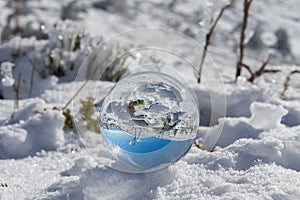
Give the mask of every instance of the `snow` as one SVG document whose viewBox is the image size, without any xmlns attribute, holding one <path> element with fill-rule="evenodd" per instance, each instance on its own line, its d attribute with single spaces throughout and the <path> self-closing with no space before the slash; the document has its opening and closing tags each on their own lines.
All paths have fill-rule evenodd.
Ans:
<svg viewBox="0 0 300 200">
<path fill-rule="evenodd" d="M 43 0 L 39 1 L 29 0 L 27 6 L 30 14 L 20 19 L 20 25 L 31 27 L 33 31 L 41 31 L 39 37 L 13 37 L 4 32 L 14 24 L 7 25 L 7 18 L 13 10 L 4 0 L 0 2 L 1 13 L 0 26 L 3 30 L 0 46 L 1 78 L 0 95 L 0 199 L 174 199 L 298 199 L 300 195 L 300 103 L 299 74 L 292 75 L 285 100 L 279 98 L 286 78 L 292 69 L 299 69 L 300 62 L 298 0 L 293 0 L 288 2 L 279 0 L 254 1 L 250 10 L 250 20 L 249 31 L 261 32 L 262 46 L 256 49 L 246 48 L 245 56 L 247 64 L 254 68 L 259 67 L 269 51 L 274 52 L 274 58 L 267 67 L 271 69 L 281 69 L 280 73 L 263 75 L 255 80 L 254 85 L 246 82 L 247 72 L 243 73 L 238 82 L 234 83 L 234 68 L 236 60 L 235 38 L 241 18 L 242 1 L 238 1 L 225 12 L 216 29 L 203 72 L 205 83 L 200 85 L 196 84 L 195 70 L 185 63 L 179 56 L 187 58 L 191 65 L 198 66 L 201 53 L 194 40 L 185 40 L 183 33 L 193 37 L 201 43 L 207 27 L 200 27 L 199 23 L 204 15 L 198 11 L 206 8 L 200 7 L 207 3 L 194 0 L 176 1 L 172 8 L 172 1 L 116 1 L 111 5 L 94 0 L 83 1 L 59 0 L 50 1 Z M 88 130 L 79 113 L 81 105 L 80 100 L 94 96 L 97 107 L 101 106 L 103 99 L 116 83 L 105 81 L 90 80 L 69 106 L 75 125 L 73 129 L 64 128 L 65 117 L 59 108 L 64 107 L 73 94 L 84 84 L 87 70 L 82 70 L 76 79 L 76 73 L 85 56 L 101 41 L 106 41 L 107 45 L 95 53 L 109 57 L 111 49 L 115 53 L 124 46 L 151 46 L 177 52 L 171 55 L 166 51 L 144 50 L 134 49 L 131 54 L 138 55 L 139 59 L 125 60 L 131 73 L 148 69 L 157 69 L 169 75 L 173 75 L 190 87 L 198 100 L 200 115 L 200 124 L 197 137 L 203 150 L 193 145 L 186 155 L 177 162 L 163 169 L 148 173 L 127 173 L 116 170 L 121 166 L 111 154 L 101 135 Z M 276 31 L 282 28 L 286 29 L 290 46 L 291 56 L 285 56 L 274 46 L 276 42 Z M 22 73 L 20 93 L 19 110 L 14 109 L 13 79 L 18 73 Z M 57 77 L 50 71 L 61 65 L 66 71 L 64 77 Z M 76 51 L 69 51 L 75 47 L 76 34 L 83 34 L 84 39 L 80 41 L 80 49 Z M 30 83 L 35 58 L 36 60 L 32 95 L 29 99 Z M 176 35 L 170 29 L 140 29 L 147 26 L 167 27 L 180 32 Z M 60 19 L 63 6 L 71 8 L 63 13 L 68 19 L 64 21 Z M 159 65 L 154 65 L 150 57 L 157 58 Z M 135 68 L 137 64 L 144 65 L 145 69 Z M 123 31 L 129 31 L 122 35 L 114 36 Z M 68 45 L 62 45 L 59 36 Z M 96 60 L 90 70 L 99 64 Z M 55 61 L 50 67 L 52 55 Z"/>
<path fill-rule="evenodd" d="M 2 85 L 6 87 L 11 86 L 13 85 L 15 81 L 12 74 L 12 67 L 14 67 L 14 64 L 9 62 L 4 62 L 2 63 L 1 64 L 1 77 L 2 75 L 1 81 Z"/>
<path fill-rule="evenodd" d="M 63 146 L 65 142 L 64 139 L 64 134 L 63 130 L 64 122 L 64 117 L 61 112 L 54 110 L 46 110 L 45 113 L 33 117 L 24 123 L 23 127 L 28 133 L 25 142 L 31 144 L 32 147 L 31 152 L 37 152 L 41 150 L 52 151 L 57 149 Z"/>
<path fill-rule="evenodd" d="M 267 130 L 281 126 L 285 126 L 281 124 L 281 118 L 289 112 L 280 105 L 279 106 L 275 106 L 271 104 L 267 104 L 255 102 L 251 104 L 250 108 L 252 115 L 250 120 L 250 124 L 254 127 L 258 129 L 262 129 Z"/>
<path fill-rule="evenodd" d="M 5 126 L 1 126 L 0 130 L 0 134 L 1 142 L 0 149 L 1 151 L 0 158 L 20 158 L 35 154 L 37 152 L 44 150 L 51 151 L 56 150 L 64 146 L 65 143 L 63 127 L 64 125 L 64 118 L 62 114 L 58 111 L 54 110 L 47 110 L 41 114 L 32 114 L 36 111 L 38 111 L 37 107 L 33 106 L 36 104 L 32 104 L 24 108 L 21 113 L 19 111 L 16 115 L 15 121 L 11 120 L 13 124 Z M 22 120 L 19 116 L 26 117 L 26 121 Z M 15 122 L 19 121 L 19 123 Z"/>
<path fill-rule="evenodd" d="M 1 160 L 0 170 L 4 172 L 0 177 L 0 182 L 8 183 L 8 188 L 0 188 L 3 199 L 13 199 L 17 193 L 19 197 L 39 199 L 156 199 L 203 199 L 207 198 L 218 199 L 251 198 L 275 198 L 294 199 L 299 195 L 300 179 L 300 165 L 299 161 L 300 151 L 300 126 L 286 127 L 277 122 L 287 111 L 279 105 L 255 102 L 249 106 L 252 113 L 249 117 L 224 118 L 224 127 L 215 152 L 211 153 L 199 150 L 194 146 L 184 158 L 167 168 L 155 172 L 143 174 L 134 174 L 119 172 L 109 167 L 113 161 L 103 143 L 102 137 L 94 133 L 85 131 L 82 140 L 86 147 L 77 144 L 62 136 L 70 133 L 63 134 L 61 112 L 49 110 L 42 114 L 32 114 L 9 125 L 1 126 L 1 141 L 6 141 L 0 144 L 2 156 L 18 158 L 22 157 L 22 159 L 9 159 Z M 49 99 L 54 96 L 67 95 L 65 91 L 69 91 L 73 84 L 64 83 L 42 95 L 43 99 L 33 99 L 18 112 L 28 113 L 34 112 L 35 105 L 48 106 L 45 102 L 63 102 L 63 98 Z M 272 113 L 272 126 L 264 126 L 264 123 L 252 124 L 252 120 L 262 119 L 261 114 L 266 115 Z M 96 83 L 91 82 L 83 92 L 82 96 L 88 96 Z M 103 87 L 111 88 L 112 84 L 103 82 Z M 48 142 L 37 142 L 46 138 Z M 68 144 L 63 146 L 63 141 Z M 74 109 L 78 105 L 74 103 Z M 212 128 L 218 128 L 218 124 Z M 202 131 L 206 129 L 203 125 Z M 43 119 L 43 123 L 38 122 Z"/>
</svg>

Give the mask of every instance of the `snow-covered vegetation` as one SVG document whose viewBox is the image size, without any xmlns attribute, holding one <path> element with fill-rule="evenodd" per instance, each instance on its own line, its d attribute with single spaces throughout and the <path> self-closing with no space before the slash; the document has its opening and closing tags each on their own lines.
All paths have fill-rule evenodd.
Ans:
<svg viewBox="0 0 300 200">
<path fill-rule="evenodd" d="M 248 23 L 244 33 L 243 62 L 238 63 L 241 52 L 241 32 L 243 28 L 244 0 L 229 1 L 225 0 L 148 1 L 130 0 L 0 0 L 0 7 L 0 171 L 0 199 L 282 199 L 298 199 L 300 195 L 300 45 L 299 0 L 284 1 L 278 0 L 253 1 L 249 10 Z M 195 143 L 183 158 L 171 165 L 158 171 L 140 174 L 126 173 L 115 170 L 116 164 L 104 142 L 98 126 L 99 109 L 106 95 L 123 76 L 143 70 L 157 71 L 172 75 L 188 86 L 198 99 L 200 118 L 199 129 Z M 228 2 L 230 2 L 211 33 L 201 74 L 201 84 L 197 83 L 199 66 L 204 53 L 194 44 L 205 46 L 211 25 Z M 169 29 L 135 29 L 149 26 Z M 236 78 L 237 65 L 243 70 Z M 187 67 L 185 60 L 189 61 L 196 68 Z"/>
</svg>

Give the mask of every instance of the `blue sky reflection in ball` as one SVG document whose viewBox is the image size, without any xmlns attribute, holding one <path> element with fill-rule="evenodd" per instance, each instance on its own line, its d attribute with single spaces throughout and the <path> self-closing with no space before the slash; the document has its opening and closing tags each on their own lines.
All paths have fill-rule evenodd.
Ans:
<svg viewBox="0 0 300 200">
<path fill-rule="evenodd" d="M 163 168 L 176 161 L 186 154 L 193 143 L 196 136 L 199 123 L 198 105 L 190 90 L 173 77 L 162 73 L 154 72 L 142 72 L 129 75 L 118 82 L 115 86 L 108 94 L 104 100 L 100 112 L 100 124 L 101 132 L 107 144 L 115 158 L 124 164 L 145 172 Z"/>
</svg>

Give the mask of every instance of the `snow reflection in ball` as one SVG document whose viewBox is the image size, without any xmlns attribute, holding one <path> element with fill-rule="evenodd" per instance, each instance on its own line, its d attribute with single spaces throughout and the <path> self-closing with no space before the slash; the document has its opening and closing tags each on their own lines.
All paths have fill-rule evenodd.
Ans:
<svg viewBox="0 0 300 200">
<path fill-rule="evenodd" d="M 191 146 L 196 135 L 199 122 L 199 115 L 196 100 L 189 90 L 176 79 L 165 74 L 153 72 L 144 72 L 130 75 L 119 81 L 105 98 L 100 111 L 100 124 L 101 132 L 114 157 L 125 165 L 147 172 L 162 168 L 176 161 L 185 154 Z"/>
</svg>

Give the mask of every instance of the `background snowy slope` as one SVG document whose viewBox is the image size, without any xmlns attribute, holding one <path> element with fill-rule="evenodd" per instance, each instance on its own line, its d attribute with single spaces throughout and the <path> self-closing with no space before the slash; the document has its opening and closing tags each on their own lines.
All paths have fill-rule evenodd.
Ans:
<svg viewBox="0 0 300 200">
<path fill-rule="evenodd" d="M 281 73 L 269 75 L 259 78 L 254 85 L 241 81 L 237 84 L 233 83 L 234 77 L 235 55 L 234 27 L 238 26 L 242 1 L 238 1 L 233 7 L 227 10 L 216 31 L 215 37 L 210 48 L 210 54 L 224 77 L 227 103 L 227 117 L 219 120 L 225 124 L 215 152 L 202 151 L 193 146 L 186 156 L 176 163 L 162 170 L 146 174 L 130 174 L 119 172 L 107 167 L 112 161 L 100 135 L 86 130 L 81 123 L 79 132 L 63 129 L 64 116 L 60 112 L 50 109 L 55 106 L 63 107 L 72 94 L 74 88 L 79 88 L 84 82 L 71 82 L 74 77 L 71 72 L 64 77 L 49 76 L 46 78 L 36 77 L 39 82 L 35 87 L 33 98 L 27 99 L 28 89 L 25 83 L 21 94 L 20 109 L 14 114 L 14 118 L 10 119 L 13 112 L 13 95 L 10 88 L 2 87 L 5 99 L 0 101 L 0 199 L 208 199 L 297 199 L 300 195 L 300 101 L 299 76 L 295 75 L 287 92 L 288 101 L 280 100 L 279 95 L 283 88 L 283 83 L 292 66 L 299 66 L 299 45 L 300 17 L 297 10 L 297 0 L 287 2 L 278 0 L 254 1 L 251 10 L 254 27 L 259 23 L 262 28 L 262 37 L 265 46 L 261 49 L 247 49 L 247 62 L 255 67 L 259 65 L 270 50 L 277 54 L 269 67 L 282 69 Z M 172 7 L 169 1 L 118 1 L 110 7 L 96 0 L 80 1 L 31 1 L 27 3 L 33 10 L 22 22 L 39 20 L 49 28 L 62 17 L 62 11 L 65 7 L 64 18 L 73 20 L 92 37 L 100 36 L 106 38 L 129 29 L 144 26 L 154 26 L 169 27 L 189 35 L 201 42 L 199 11 L 202 5 L 197 1 L 179 1 Z M 98 83 L 96 103 L 102 99 L 115 83 L 91 81 L 76 100 L 72 111 L 78 121 L 79 100 L 92 95 Z M 280 52 L 271 47 L 276 39 L 274 35 L 279 28 L 285 28 L 289 36 L 292 56 L 283 56 Z M 200 108 L 205 109 L 209 104 L 209 93 L 204 86 L 193 85 L 200 102 Z M 25 52 L 33 46 L 40 49 L 46 41 L 29 38 L 22 40 Z M 1 0 L 1 25 L 5 27 L 7 17 L 11 12 L 5 1 Z M 1 47 L 1 62 L 6 60 L 14 61 L 7 52 L 10 42 L 5 42 Z M 206 133 L 209 117 L 202 115 L 199 137 Z M 15 69 L 25 74 L 23 79 L 29 78 L 31 67 Z M 192 82 L 196 80 L 193 74 L 181 70 L 183 76 L 188 77 Z M 208 79 L 216 78 L 207 66 L 205 74 L 209 75 Z M 27 54 L 16 62 L 23 63 L 29 55 Z M 34 114 L 36 110 L 42 110 L 47 108 L 44 114 Z M 83 145 L 77 136 L 81 133 L 85 141 Z M 178 49 L 178 41 L 170 42 Z M 212 128 L 216 130 L 221 128 L 220 123 Z M 186 47 L 188 55 L 194 52 Z M 222 91 L 214 90 L 217 95 Z M 203 110 L 205 114 L 210 110 Z"/>
</svg>

